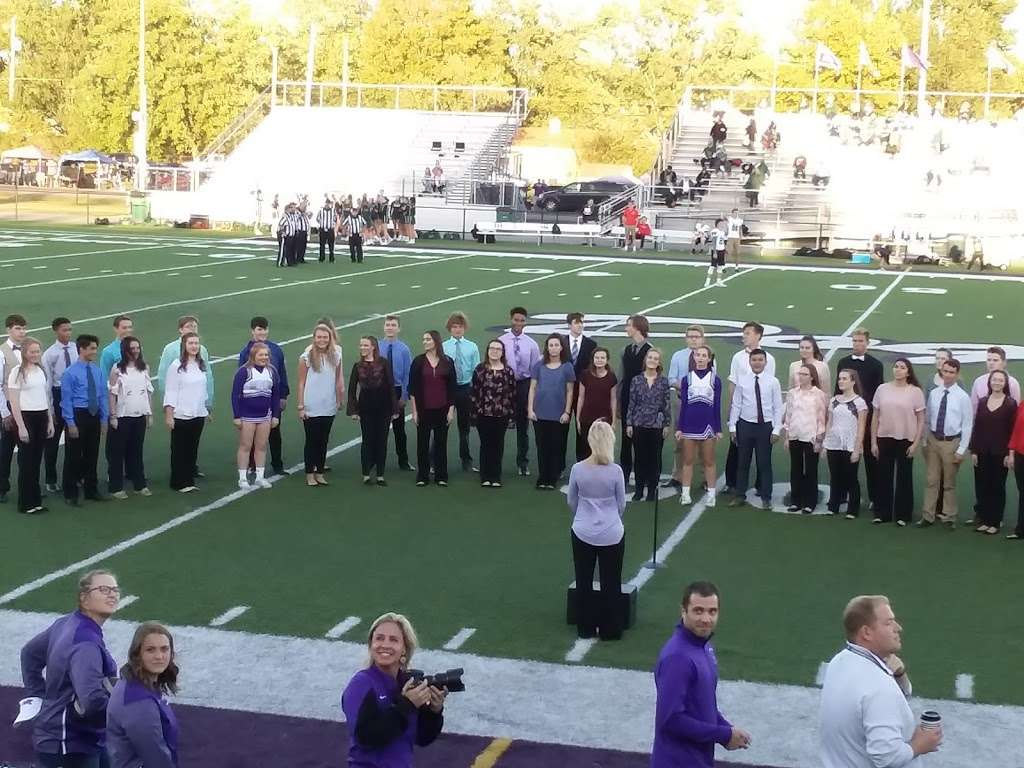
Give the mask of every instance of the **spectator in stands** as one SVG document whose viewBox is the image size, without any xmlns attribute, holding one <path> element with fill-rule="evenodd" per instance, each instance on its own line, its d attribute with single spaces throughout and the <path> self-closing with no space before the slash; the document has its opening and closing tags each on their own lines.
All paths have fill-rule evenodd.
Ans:
<svg viewBox="0 0 1024 768">
<path fill-rule="evenodd" d="M 827 162 L 823 156 L 817 160 L 812 173 L 811 180 L 812 185 L 817 188 L 826 188 L 830 181 L 830 171 Z"/>
<path fill-rule="evenodd" d="M 987 349 L 986 354 L 986 373 L 976 378 L 972 385 L 970 394 L 972 403 L 975 409 L 982 398 L 990 393 L 989 384 L 989 374 L 995 371 L 1006 371 L 1007 365 L 1005 348 L 994 346 Z M 1007 393 L 1017 403 L 1021 403 L 1021 390 L 1019 381 L 1013 376 L 1008 374 L 1008 382 Z"/>
<path fill-rule="evenodd" d="M 112 497 L 121 500 L 129 498 L 124 490 L 124 478 L 131 480 L 135 492 L 144 496 L 151 495 L 145 475 L 144 460 L 144 443 L 147 429 L 152 426 L 152 413 L 151 396 L 153 388 L 149 369 L 142 355 L 141 343 L 136 337 L 128 336 L 122 340 L 120 359 L 111 371 L 109 378 L 110 418 L 107 437 L 108 455 L 108 489 Z"/>
<path fill-rule="evenodd" d="M 57 460 L 61 438 L 65 431 L 65 425 L 60 405 L 61 401 L 61 379 L 63 372 L 77 360 L 77 348 L 72 342 L 72 325 L 70 319 L 63 317 L 56 317 L 51 325 L 55 335 L 55 342 L 43 353 L 42 366 L 50 386 L 51 402 L 53 415 L 54 433 L 49 439 L 45 451 L 45 490 L 51 494 L 57 494 L 59 490 L 57 483 Z M 5 405 L 5 399 L 0 389 L 0 416 L 2 416 Z M 0 354 L 0 370 L 4 370 L 3 358 Z M 0 499 L 5 495 L 0 491 Z"/>
<path fill-rule="evenodd" d="M 515 374 L 506 361 L 505 348 L 500 339 L 493 339 L 488 343 L 486 359 L 474 370 L 471 390 L 473 418 L 477 427 L 480 444 L 479 467 L 482 487 L 501 487 L 505 435 L 516 408 L 516 385 Z"/>
<path fill-rule="evenodd" d="M 811 335 L 806 335 L 801 338 L 798 348 L 799 359 L 790 364 L 788 381 L 790 390 L 799 386 L 798 373 L 803 365 L 811 365 L 816 371 L 818 383 L 817 387 L 827 394 L 831 393 L 831 374 L 815 337 Z"/>
<path fill-rule="evenodd" d="M 442 168 L 439 160 L 437 160 L 432 170 L 433 184 L 435 194 L 444 195 L 446 184 L 446 179 L 444 169 Z"/>
<path fill-rule="evenodd" d="M 469 447 L 469 441 L 471 410 L 471 387 L 473 373 L 481 362 L 478 344 L 464 337 L 469 326 L 466 314 L 456 311 L 449 316 L 446 326 L 451 336 L 443 343 L 443 352 L 454 362 L 455 370 L 454 382 L 460 459 L 464 471 L 473 470 L 472 457 Z"/>
<path fill-rule="evenodd" d="M 775 151 L 781 138 L 781 135 L 778 130 L 774 121 L 772 121 L 762 136 L 762 146 L 765 151 Z"/>
<path fill-rule="evenodd" d="M 266 451 L 270 430 L 278 425 L 284 400 L 282 393 L 282 382 L 280 373 L 271 362 L 270 350 L 266 343 L 257 342 L 250 345 L 246 363 L 237 370 L 234 377 L 231 397 L 234 423 L 239 432 L 239 441 L 237 455 L 238 487 L 245 490 L 250 488 L 248 476 L 251 453 L 254 464 L 255 486 L 259 488 L 270 488 L 271 484 L 265 477 Z"/>
<path fill-rule="evenodd" d="M 204 355 L 199 336 L 195 333 L 187 332 L 181 338 L 179 356 L 167 369 L 163 401 L 166 425 L 171 432 L 170 462 L 171 466 L 170 487 L 184 494 L 198 489 L 194 481 L 198 475 L 197 466 L 198 449 L 204 426 L 212 417 L 209 408 L 213 401 L 208 392 L 206 379 L 210 364 Z"/>
<path fill-rule="evenodd" d="M 543 490 L 554 490 L 565 463 L 566 434 L 571 414 L 576 379 L 574 369 L 559 334 L 553 333 L 547 337 L 541 359 L 533 366 L 528 403 L 529 419 L 534 422 L 538 459 L 538 477 L 535 488 Z"/>
<path fill-rule="evenodd" d="M 724 122 L 724 117 L 720 115 L 715 118 L 715 120 L 710 131 L 711 140 L 715 144 L 722 144 L 726 141 L 727 135 L 727 128 Z"/>
<path fill-rule="evenodd" d="M 712 243 L 711 234 L 711 227 L 703 222 L 696 222 L 694 229 L 694 236 L 691 251 L 692 254 L 702 253 Z"/>
<path fill-rule="evenodd" d="M 314 329 L 310 345 L 302 354 L 299 360 L 297 394 L 297 410 L 305 432 L 304 453 L 306 486 L 328 485 L 324 476 L 329 438 L 334 419 L 344 400 L 344 386 L 341 350 L 335 343 L 331 328 L 318 322 Z"/>
<path fill-rule="evenodd" d="M 707 194 L 709 190 L 711 177 L 711 171 L 707 167 L 702 167 L 701 171 L 697 175 L 694 182 L 695 188 L 691 190 L 691 199 L 702 200 Z"/>
<path fill-rule="evenodd" d="M 720 178 L 731 174 L 732 167 L 725 144 L 721 143 L 716 146 L 713 161 L 713 166 Z"/>
<path fill-rule="evenodd" d="M 980 242 L 972 242 L 971 247 L 971 255 L 966 268 L 968 272 L 972 269 L 976 262 L 978 265 L 979 272 L 983 272 L 986 266 L 984 260 L 984 253 L 983 248 Z"/>
<path fill-rule="evenodd" d="M 637 226 L 637 238 L 639 242 L 639 250 L 643 249 L 646 238 L 650 237 L 653 232 L 646 216 L 641 216 Z"/>
<path fill-rule="evenodd" d="M 913 475 L 913 459 L 922 437 L 925 424 L 926 402 L 911 362 L 906 358 L 900 357 L 892 364 L 893 381 L 881 384 L 874 394 L 871 427 L 871 454 L 879 461 L 873 524 L 896 522 L 897 526 L 904 527 L 910 522 L 914 504 Z"/>
<path fill-rule="evenodd" d="M 596 220 L 597 212 L 597 208 L 592 198 L 588 198 L 581 212 L 581 217 L 580 219 L 581 223 L 590 223 Z"/>
<path fill-rule="evenodd" d="M 744 146 L 751 152 L 754 151 L 757 138 L 757 130 L 755 118 L 751 117 L 745 130 L 747 140 Z"/>
<path fill-rule="evenodd" d="M 598 634 L 603 641 L 620 639 L 623 629 L 621 602 L 621 575 L 624 550 L 624 529 L 621 518 L 626 506 L 625 486 L 621 468 L 614 463 L 614 428 L 606 422 L 596 422 L 591 427 L 587 438 L 590 450 L 587 458 L 575 464 L 570 471 L 567 495 L 568 504 L 573 513 L 571 536 L 576 588 L 577 632 L 580 638 L 591 638 Z M 599 565 L 601 587 L 599 597 L 594 594 L 592 587 L 595 565 Z"/>
<path fill-rule="evenodd" d="M 442 487 L 448 486 L 447 451 L 447 441 L 448 429 L 456 414 L 456 393 L 457 365 L 443 347 L 439 333 L 433 329 L 423 333 L 422 342 L 424 353 L 413 359 L 409 376 L 409 399 L 413 421 L 417 429 L 417 487 L 425 487 L 429 482 L 432 468 L 436 484 Z"/>
<path fill-rule="evenodd" d="M 810 363 L 802 363 L 797 370 L 797 385 L 789 390 L 786 396 L 783 426 L 791 463 L 790 478 L 791 501 L 787 511 L 811 514 L 816 506 L 818 497 L 818 464 L 826 429 L 828 405 L 816 367 Z"/>
<path fill-rule="evenodd" d="M 422 182 L 422 191 L 426 194 L 433 194 L 434 192 L 433 176 L 431 167 L 427 165 L 424 170 Z"/>
<path fill-rule="evenodd" d="M 362 477 L 364 485 L 386 486 L 384 475 L 386 462 L 388 433 L 391 421 L 398 414 L 398 400 L 396 396 L 392 371 L 386 360 L 381 359 L 376 338 L 372 336 L 362 336 L 359 342 L 359 358 L 352 368 L 348 385 L 347 414 L 359 422 L 362 437 L 361 454 Z"/>
<path fill-rule="evenodd" d="M 825 435 L 822 445 L 826 451 L 830 475 L 830 491 L 827 509 L 833 516 L 839 513 L 840 505 L 847 503 L 846 519 L 854 519 L 859 515 L 861 497 L 858 476 L 858 467 L 864 444 L 864 439 L 867 429 L 868 405 L 860 395 L 860 385 L 857 371 L 843 368 L 837 375 L 837 394 L 829 402 Z"/>
<path fill-rule="evenodd" d="M 636 240 L 636 231 L 640 213 L 635 204 L 634 200 L 630 199 L 622 213 L 621 219 L 625 232 L 625 244 L 623 250 L 628 251 L 637 249 Z"/>
<path fill-rule="evenodd" d="M 975 492 L 977 507 L 978 532 L 990 535 L 998 534 L 1004 518 L 1006 499 L 1006 479 L 1008 470 L 1013 464 L 1009 447 L 1017 412 L 1017 403 L 1008 394 L 1009 375 L 1004 371 L 996 370 L 989 374 L 989 394 L 981 399 L 977 406 L 969 445 L 975 470 Z"/>
<path fill-rule="evenodd" d="M 506 358 L 512 369 L 516 379 L 516 405 L 515 420 L 517 432 L 517 449 L 516 464 L 521 476 L 529 476 L 529 409 L 528 405 L 534 367 L 540 361 L 540 349 L 536 342 L 528 335 L 524 333 L 528 315 L 525 307 L 517 306 L 510 309 L 510 330 L 499 337 L 505 349 Z"/>
<path fill-rule="evenodd" d="M 765 178 L 759 167 L 755 166 L 747 176 L 743 183 L 749 207 L 753 208 L 759 206 L 759 194 L 760 190 L 763 185 Z"/>
<path fill-rule="evenodd" d="M 54 433 L 54 423 L 50 389 L 42 365 L 42 348 L 38 340 L 26 336 L 21 345 L 22 361 L 7 374 L 6 381 L 8 398 L 18 444 L 18 511 L 24 514 L 34 514 L 46 511 L 42 503 L 40 480 L 40 470 L 47 441 Z"/>
<path fill-rule="evenodd" d="M 636 489 L 632 500 L 637 501 L 643 500 L 645 488 L 647 501 L 655 501 L 660 478 L 662 445 L 672 432 L 671 423 L 670 389 L 668 378 L 663 373 L 660 350 L 651 347 L 646 353 L 642 371 L 632 379 L 629 390 L 629 405 L 627 415 L 624 421 L 628 437 L 635 442 L 635 455 Z"/>
<path fill-rule="evenodd" d="M 120 677 L 111 693 L 107 709 L 107 748 L 114 766 L 145 766 L 149 768 L 172 768 L 178 764 L 178 726 L 176 718 L 164 696 L 177 692 L 178 665 L 176 661 L 173 639 L 168 629 L 157 622 L 145 622 L 136 629 L 128 651 L 128 662 L 120 668 Z"/>
<path fill-rule="evenodd" d="M 768 354 L 756 347 L 746 356 L 749 373 L 738 373 L 733 389 L 729 414 L 729 426 L 731 441 L 736 447 L 736 473 L 735 498 L 731 506 L 745 506 L 751 461 L 756 457 L 757 473 L 756 479 L 757 493 L 765 510 L 771 508 L 773 481 L 771 451 L 783 427 L 783 405 L 781 388 L 777 379 L 768 369 Z"/>
<path fill-rule="evenodd" d="M 707 491 L 706 504 L 711 507 L 715 506 L 716 486 L 715 448 L 722 435 L 722 383 L 713 366 L 713 355 L 709 347 L 703 344 L 703 330 L 695 325 L 687 330 L 687 344 L 692 338 L 700 344 L 691 350 L 685 350 L 673 356 L 672 365 L 675 370 L 678 356 L 690 351 L 685 366 L 680 362 L 675 385 L 679 391 L 680 405 L 675 434 L 676 446 L 676 483 L 680 489 L 680 505 L 692 504 L 691 493 L 693 467 L 699 446 Z M 670 370 L 670 384 L 673 377 L 673 370 Z"/>
<path fill-rule="evenodd" d="M 577 377 L 579 394 L 576 406 L 577 418 L 577 434 L 576 455 L 577 461 L 582 461 L 590 454 L 590 446 L 587 436 L 592 425 L 598 421 L 605 421 L 614 428 L 617 420 L 618 408 L 616 387 L 618 383 L 618 378 L 608 365 L 610 358 L 609 351 L 603 347 L 596 347 L 591 356 L 589 366 L 580 372 Z"/>
<path fill-rule="evenodd" d="M 794 180 L 806 180 L 806 176 L 807 158 L 803 155 L 799 155 L 794 158 L 793 165 L 793 176 Z"/>
</svg>

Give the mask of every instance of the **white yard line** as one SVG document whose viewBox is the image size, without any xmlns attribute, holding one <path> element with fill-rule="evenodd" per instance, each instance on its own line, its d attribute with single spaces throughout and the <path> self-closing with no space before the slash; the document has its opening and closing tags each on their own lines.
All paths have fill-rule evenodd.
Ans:
<svg viewBox="0 0 1024 768">
<path fill-rule="evenodd" d="M 415 666 L 431 671 L 463 667 L 468 691 L 450 697 L 445 712 L 445 732 L 646 753 L 650 753 L 655 707 L 655 688 L 651 671 L 578 666 L 508 659 L 431 649 L 418 649 Z M 176 703 L 338 722 L 340 715 L 338 703 L 343 686 L 366 661 L 366 642 L 278 636 L 204 627 L 172 626 L 176 651 L 184 659 L 187 684 L 178 694 Z M 817 726 L 820 691 L 814 687 L 722 680 L 718 684 L 718 705 L 723 714 L 754 734 L 751 749 L 728 754 L 719 747 L 716 758 L 760 765 L 819 766 Z M 1024 765 L 1024 739 L 993 738 L 993 734 L 1015 734 L 1024 729 L 1024 707 L 986 705 L 954 700 L 935 701 L 915 698 L 910 701 L 915 713 L 932 708 L 942 713 L 945 739 L 941 751 L 926 759 L 931 768 L 1019 768 Z M 20 648 L 57 618 L 57 614 L 0 610 L 0 685 L 21 687 Z M 117 663 L 124 662 L 137 622 L 112 618 L 103 625 L 105 641 Z M 721 638 L 730 637 L 729 621 L 721 626 Z M 501 696 L 488 681 L 501 681 Z M 665 622 L 666 637 L 673 628 Z"/>
<path fill-rule="evenodd" d="M 133 604 L 139 600 L 139 596 L 132 594 L 122 597 L 119 601 L 118 606 L 118 610 L 122 610 Z"/>
<path fill-rule="evenodd" d="M 359 624 L 361 621 L 360 617 L 348 616 L 325 633 L 324 637 L 328 639 L 337 639 Z"/>
<path fill-rule="evenodd" d="M 957 674 L 955 680 L 955 692 L 958 699 L 972 699 L 974 696 L 974 676 L 970 674 Z"/>
<path fill-rule="evenodd" d="M 900 272 L 896 277 L 882 293 L 880 293 L 872 303 L 847 329 L 841 336 L 846 339 L 853 331 L 862 326 L 867 319 L 906 276 L 910 271 L 909 267 Z M 827 364 L 840 348 L 839 346 L 833 346 L 825 356 L 824 360 Z"/>
<path fill-rule="evenodd" d="M 0 605 L 6 604 L 62 578 L 75 573 L 202 516 L 208 512 L 218 510 L 252 491 L 239 489 L 207 504 L 113 545 L 101 551 L 19 586 L 0 596 Z M 559 278 L 588 267 L 583 266 L 561 272 L 483 289 L 458 296 L 454 296 L 415 306 L 391 311 L 381 314 L 402 314 L 433 307 L 440 304 L 460 301 L 471 296 L 491 293 L 516 287 L 523 284 Z M 361 444 L 361 438 L 354 438 L 331 449 L 327 456 L 332 456 Z M 279 342 L 282 345 L 309 339 L 308 334 Z M 367 323 L 368 319 L 364 319 L 337 326 L 341 329 Z M 304 467 L 300 462 L 289 469 L 289 473 L 300 472 Z M 233 356 L 215 359 L 213 364 L 237 358 Z M 271 483 L 277 483 L 283 476 L 269 478 Z M 441 259 L 433 263 L 441 263 L 449 259 Z"/>
<path fill-rule="evenodd" d="M 169 244 L 149 244 L 131 247 L 64 254 L 16 258 L 0 258 L 0 261 L 6 264 L 16 264 L 22 262 L 48 260 L 65 259 L 79 256 L 109 254 L 166 248 L 173 247 Z"/>
<path fill-rule="evenodd" d="M 460 649 L 470 637 L 478 631 L 474 628 L 464 628 L 460 630 L 442 646 L 444 650 L 454 651 Z"/>
<path fill-rule="evenodd" d="M 210 621 L 210 626 L 215 627 L 220 627 L 230 622 L 239 617 L 249 610 L 249 606 L 240 605 L 230 608 L 222 614 Z"/>
<path fill-rule="evenodd" d="M 821 687 L 824 683 L 827 670 L 828 666 L 828 662 L 820 662 L 816 675 L 815 685 Z"/>
<path fill-rule="evenodd" d="M 0 291 L 5 291 L 46 286 L 51 286 L 66 283 L 78 283 L 88 281 L 115 278 L 143 276 L 161 273 L 210 267 L 211 268 L 256 260 L 263 260 L 262 256 L 250 256 L 228 261 L 212 261 L 199 264 L 191 264 L 139 271 L 131 271 L 80 276 L 34 283 L 8 286 L 0 286 Z"/>
</svg>

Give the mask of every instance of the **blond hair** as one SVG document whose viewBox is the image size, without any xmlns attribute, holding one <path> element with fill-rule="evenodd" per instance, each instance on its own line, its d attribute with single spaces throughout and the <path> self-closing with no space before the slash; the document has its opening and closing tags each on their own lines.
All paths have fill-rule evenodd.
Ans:
<svg viewBox="0 0 1024 768">
<path fill-rule="evenodd" d="M 873 625 L 877 618 L 877 608 L 881 605 L 889 605 L 889 598 L 883 595 L 862 595 L 852 598 L 848 603 L 843 614 L 843 624 L 847 640 L 853 642 L 862 628 Z"/>
<path fill-rule="evenodd" d="M 614 429 L 605 421 L 601 420 L 593 423 L 590 428 L 587 437 L 594 463 L 601 465 L 611 464 L 613 460 L 615 440 Z"/>
<path fill-rule="evenodd" d="M 337 367 L 339 363 L 338 356 L 338 350 L 335 331 L 331 326 L 324 322 L 318 322 L 315 327 L 311 336 L 310 347 L 307 357 L 310 368 L 314 371 L 319 373 L 324 360 L 332 367 Z M 328 350 L 326 354 L 322 354 L 316 345 L 316 333 L 321 330 L 327 332 L 329 339 L 328 346 Z"/>
<path fill-rule="evenodd" d="M 407 668 L 418 646 L 418 639 L 414 629 L 408 618 L 401 614 L 392 612 L 388 612 L 381 615 L 374 620 L 370 627 L 367 637 L 367 643 L 368 649 L 372 646 L 373 638 L 376 631 L 381 624 L 390 622 L 396 624 L 402 633 L 405 647 L 405 653 L 402 658 L 401 663 L 402 668 Z M 372 656 L 368 656 L 367 667 L 372 666 Z"/>
</svg>

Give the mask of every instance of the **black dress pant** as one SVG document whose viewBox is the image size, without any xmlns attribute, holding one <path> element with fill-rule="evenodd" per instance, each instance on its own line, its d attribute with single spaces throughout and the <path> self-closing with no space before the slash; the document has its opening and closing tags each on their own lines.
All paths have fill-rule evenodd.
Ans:
<svg viewBox="0 0 1024 768">
<path fill-rule="evenodd" d="M 9 492 L 11 488 L 10 478 L 15 448 L 18 443 L 18 438 L 16 427 L 12 430 L 0 424 L 0 492 L 5 493 Z M 10 425 L 14 428 L 13 419 Z M 0 397 L 4 396 L 0 393 Z"/>
<path fill-rule="evenodd" d="M 471 384 L 465 384 L 456 386 L 455 403 L 459 441 L 459 454 L 461 462 L 465 463 L 473 461 L 469 445 L 470 426 L 472 405 L 471 398 Z"/>
<path fill-rule="evenodd" d="M 504 452 L 505 434 L 508 428 L 509 419 L 500 417 L 477 416 L 477 424 L 480 446 L 479 466 L 481 482 L 501 482 L 503 456 Z"/>
<path fill-rule="evenodd" d="M 170 487 L 175 490 L 195 486 L 195 471 L 200 440 L 206 421 L 206 417 L 198 417 L 189 419 L 175 419 L 171 435 L 170 458 L 171 464 Z"/>
<path fill-rule="evenodd" d="M 789 450 L 791 462 L 790 469 L 791 504 L 804 509 L 813 509 L 817 506 L 818 488 L 818 473 L 819 455 L 815 452 L 813 443 L 804 441 L 790 440 L 789 445 Z"/>
<path fill-rule="evenodd" d="M 360 428 L 362 437 L 361 450 L 361 465 L 363 477 L 371 476 L 383 477 L 385 471 L 388 435 L 392 415 L 389 410 L 377 409 L 367 409 L 360 412 Z"/>
<path fill-rule="evenodd" d="M 871 450 L 871 440 L 870 429 L 865 429 L 864 440 L 862 450 L 863 464 L 865 471 L 866 495 L 872 507 L 878 505 L 878 495 L 879 469 L 878 465 L 879 459 L 876 459 Z M 866 423 L 870 426 L 873 416 L 873 410 L 869 404 Z"/>
<path fill-rule="evenodd" d="M 885 522 L 901 521 L 909 523 L 912 518 L 914 500 L 913 477 L 913 458 L 906 456 L 907 449 L 911 446 L 911 441 L 880 437 L 876 439 L 879 447 L 879 456 L 877 462 L 877 483 L 874 516 Z"/>
<path fill-rule="evenodd" d="M 842 450 L 827 450 L 827 457 L 830 475 L 830 493 L 828 503 L 828 508 L 831 513 L 838 514 L 842 503 L 847 502 L 847 514 L 855 516 L 859 515 L 860 505 L 860 488 L 858 478 L 859 461 L 854 463 L 850 461 L 851 452 Z"/>
<path fill-rule="evenodd" d="M 1018 517 L 1015 532 L 1018 536 L 1024 538 L 1024 454 L 1016 453 L 1014 459 L 1014 476 L 1018 491 Z"/>
<path fill-rule="evenodd" d="M 736 440 L 738 463 L 735 489 L 738 497 L 745 496 L 749 483 L 750 468 L 752 461 L 756 462 L 756 473 L 755 487 L 758 495 L 765 503 L 772 500 L 773 476 L 771 455 L 772 447 L 771 441 L 773 426 L 771 422 L 757 423 L 741 420 L 737 421 Z"/>
<path fill-rule="evenodd" d="M 361 234 L 357 233 L 349 234 L 348 241 L 350 252 L 350 256 L 352 263 L 363 263 L 363 239 Z"/>
<path fill-rule="evenodd" d="M 321 416 L 319 417 L 308 417 L 303 420 L 303 425 L 305 434 L 304 451 L 305 474 L 322 474 L 325 468 L 330 434 L 335 416 Z"/>
<path fill-rule="evenodd" d="M 336 237 L 333 229 L 319 229 L 319 262 L 325 262 L 325 247 L 329 252 L 329 257 L 330 263 L 334 263 L 335 259 L 334 252 Z"/>
<path fill-rule="evenodd" d="M 295 236 L 287 236 L 279 235 L 279 249 L 277 263 L 277 267 L 292 266 L 295 264 Z"/>
<path fill-rule="evenodd" d="M 23 411 L 22 415 L 28 434 L 28 442 L 19 440 L 18 457 L 18 503 L 19 511 L 24 512 L 43 505 L 40 483 L 40 470 L 47 438 L 47 428 L 49 421 L 48 411 Z"/>
<path fill-rule="evenodd" d="M 147 416 L 142 416 L 118 418 L 118 428 L 108 428 L 107 435 L 108 479 L 108 489 L 111 494 L 124 490 L 124 479 L 128 477 L 136 491 L 147 487 L 144 466 L 144 444 L 147 428 Z"/>
<path fill-rule="evenodd" d="M 663 432 L 662 428 L 638 427 L 633 427 L 633 436 L 632 441 L 635 454 L 635 486 L 637 494 L 646 489 L 648 497 L 653 498 L 657 492 L 662 460 Z"/>
<path fill-rule="evenodd" d="M 599 633 L 602 639 L 612 640 L 620 638 L 624 629 L 620 607 L 621 601 L 621 582 L 624 551 L 624 537 L 616 544 L 605 546 L 590 545 L 580 539 L 571 530 L 571 537 L 577 595 L 577 631 L 579 636 L 587 638 Z M 595 564 L 599 567 L 600 592 L 595 594 L 592 587 Z"/>
<path fill-rule="evenodd" d="M 431 465 L 434 469 L 435 482 L 448 481 L 447 453 L 447 437 L 448 431 L 447 408 L 439 409 L 418 409 L 417 414 L 417 481 L 428 482 Z"/>
<path fill-rule="evenodd" d="M 393 419 L 391 423 L 391 427 L 393 432 L 396 454 L 398 461 L 399 467 L 404 468 L 409 467 L 408 446 L 406 427 L 405 408 L 404 406 L 399 410 L 397 418 Z M 396 398 L 400 403 L 402 399 L 402 387 L 395 387 Z"/>
<path fill-rule="evenodd" d="M 558 453 L 563 444 L 563 434 L 568 427 L 556 420 L 547 420 L 537 419 L 534 424 L 537 452 L 538 476 L 537 482 L 540 485 L 548 485 L 553 486 L 558 482 L 562 461 L 558 458 Z"/>
<path fill-rule="evenodd" d="M 516 392 L 515 413 L 514 417 L 517 435 L 517 448 L 516 463 L 518 468 L 522 470 L 529 467 L 529 433 L 528 402 L 531 379 L 525 378 L 516 380 Z"/>
<path fill-rule="evenodd" d="M 1001 526 L 1004 518 L 1006 499 L 1006 482 L 1008 471 L 1004 463 L 1006 453 L 976 453 L 978 463 L 976 477 L 976 496 L 978 504 L 978 517 L 980 524 L 997 528 Z"/>
<path fill-rule="evenodd" d="M 581 423 L 577 415 L 576 423 L 575 442 L 575 453 L 577 462 L 582 461 L 589 457 L 591 453 L 588 440 L 588 436 L 591 423 L 587 422 Z"/>
<path fill-rule="evenodd" d="M 295 263 L 305 263 L 305 257 L 308 241 L 308 230 L 301 230 L 296 233 L 294 246 L 295 250 Z"/>
<path fill-rule="evenodd" d="M 628 436 L 624 425 L 621 434 L 620 459 L 619 463 L 623 472 L 625 484 L 629 484 L 634 465 L 634 440 Z M 620 400 L 620 415 L 622 419 L 622 424 L 625 425 L 625 421 L 628 409 L 628 404 L 623 404 Z"/>
<path fill-rule="evenodd" d="M 61 390 L 58 386 L 51 389 L 53 408 L 54 435 L 47 442 L 44 455 L 45 473 L 45 484 L 50 485 L 56 485 L 58 480 L 57 469 L 57 460 L 61 436 L 66 430 L 60 403 L 61 397 Z"/>
<path fill-rule="evenodd" d="M 90 414 L 87 409 L 74 408 L 75 423 L 79 434 L 79 438 L 69 438 L 65 446 L 65 459 L 63 475 L 63 492 L 66 499 L 77 499 L 79 487 L 81 483 L 86 498 L 98 496 L 97 466 L 102 428 L 99 416 Z"/>
</svg>

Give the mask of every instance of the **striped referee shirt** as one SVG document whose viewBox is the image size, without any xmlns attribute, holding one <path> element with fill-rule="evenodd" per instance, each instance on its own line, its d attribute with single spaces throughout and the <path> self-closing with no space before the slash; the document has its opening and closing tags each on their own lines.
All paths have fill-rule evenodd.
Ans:
<svg viewBox="0 0 1024 768">
<path fill-rule="evenodd" d="M 309 219 L 305 212 L 299 211 L 293 214 L 296 232 L 308 232 L 309 228 Z"/>
<path fill-rule="evenodd" d="M 360 233 L 367 228 L 367 221 L 360 215 L 355 215 L 348 213 L 345 217 L 343 224 L 343 227 L 347 229 L 349 235 L 355 235 Z"/>
<path fill-rule="evenodd" d="M 280 219 L 278 223 L 278 231 L 281 236 L 286 237 L 291 237 L 295 235 L 296 229 L 292 214 L 286 212 Z"/>
<path fill-rule="evenodd" d="M 335 227 L 336 219 L 336 213 L 333 206 L 329 206 L 320 209 L 317 214 L 317 227 L 322 230 L 332 229 Z"/>
</svg>

